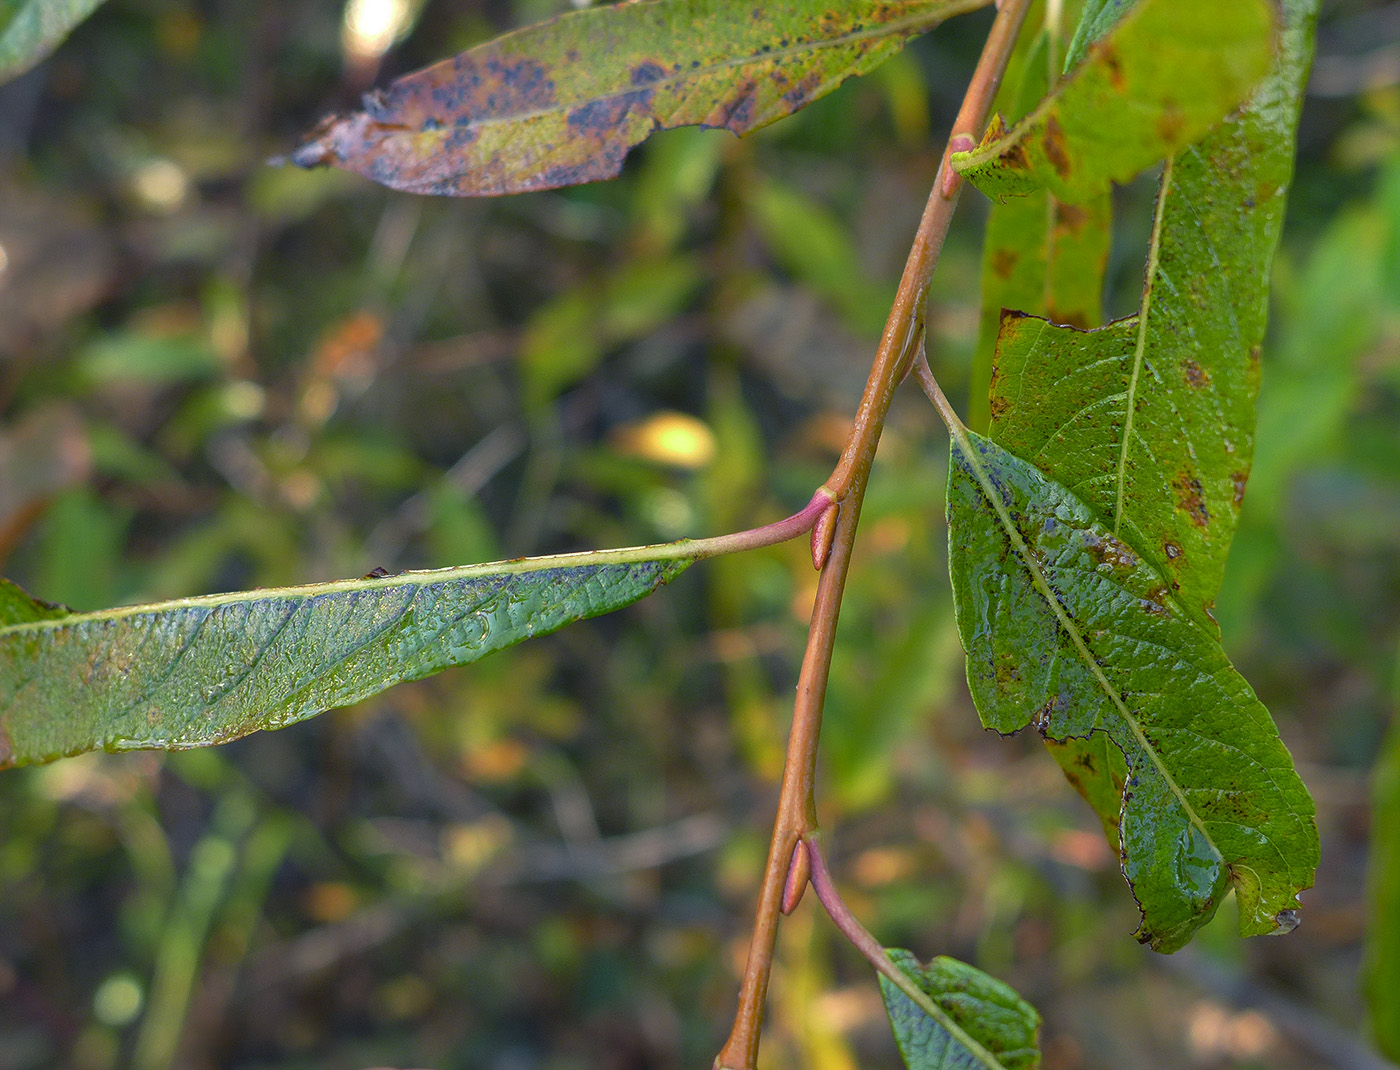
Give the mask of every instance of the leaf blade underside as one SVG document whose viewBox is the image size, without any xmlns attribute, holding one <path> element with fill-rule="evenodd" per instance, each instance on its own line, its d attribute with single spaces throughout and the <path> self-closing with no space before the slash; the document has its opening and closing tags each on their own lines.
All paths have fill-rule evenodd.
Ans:
<svg viewBox="0 0 1400 1070">
<path fill-rule="evenodd" d="M 1010 129 L 995 120 L 976 149 L 952 156 L 953 168 L 989 196 L 1024 194 L 1044 186 L 1063 202 L 1076 203 L 1108 188 L 1110 180 L 1123 183 L 1145 168 L 1200 138 L 1247 95 L 1267 70 L 1274 45 L 1274 7 L 1268 0 L 1237 0 L 1225 6 L 1213 0 L 1141 0 L 1087 48 L 1081 63 L 1025 118 Z"/>
<path fill-rule="evenodd" d="M 1229 662 L 1215 637 L 1191 620 L 1169 596 L 1162 575 L 1094 518 L 1087 505 L 1034 467 L 981 436 L 964 433 L 953 440 L 948 492 L 950 564 L 958 626 L 967 655 L 968 682 L 984 725 L 1005 735 L 1034 724 L 1044 737 L 1058 741 L 1105 733 L 1123 755 L 1128 773 L 1119 826 L 1123 870 L 1143 915 L 1137 937 L 1159 951 L 1177 950 L 1211 916 L 1227 888 L 1234 885 L 1244 935 L 1287 931 L 1297 924 L 1297 893 L 1311 885 L 1318 854 L 1313 804 L 1266 710 Z"/>
<path fill-rule="evenodd" d="M 948 1018 L 947 1024 L 934 1020 L 887 977 L 880 975 L 882 994 L 898 1047 L 908 1070 L 1034 1070 L 1040 1060 L 1038 1045 L 1039 1014 L 1008 985 L 958 960 L 940 955 L 924 968 L 913 954 L 902 949 L 886 949 L 895 966 L 908 975 Z"/>
<path fill-rule="evenodd" d="M 684 571 L 696 558 L 652 546 L 640 550 L 594 552 L 185 600 L 90 613 L 48 609 L 7 582 L 0 590 L 0 768 L 43 761 L 94 749 L 185 748 L 226 742 L 260 729 L 281 728 L 331 708 L 349 705 L 396 683 L 416 679 L 636 601 Z"/>
<path fill-rule="evenodd" d="M 947 17 L 983 6 L 990 0 L 779 0 L 763 5 L 723 0 L 634 0 L 570 13 L 506 35 L 403 78 L 366 97 L 364 111 L 325 120 L 294 153 L 291 161 L 306 166 L 334 164 L 396 189 L 429 194 L 463 196 L 500 195 L 614 178 L 629 150 L 656 130 L 688 125 L 724 127 L 739 135 L 786 116 L 829 92 L 850 76 L 863 74 Z"/>
</svg>

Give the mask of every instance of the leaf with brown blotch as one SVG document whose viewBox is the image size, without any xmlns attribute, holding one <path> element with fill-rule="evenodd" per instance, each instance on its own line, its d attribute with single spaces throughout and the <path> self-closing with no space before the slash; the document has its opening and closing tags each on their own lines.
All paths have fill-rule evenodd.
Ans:
<svg viewBox="0 0 1400 1070">
<path fill-rule="evenodd" d="M 325 119 L 292 155 L 291 161 L 306 167 L 329 164 L 359 173 L 392 188 L 418 193 L 459 196 L 500 195 L 597 181 L 618 175 L 628 151 L 657 130 L 689 125 L 720 128 L 740 135 L 784 117 L 832 91 L 850 76 L 866 73 L 945 18 L 984 6 L 989 0 L 775 0 L 765 4 L 727 0 L 634 0 L 625 3 L 566 14 L 506 35 L 400 79 L 365 98 L 363 111 Z"/>
</svg>

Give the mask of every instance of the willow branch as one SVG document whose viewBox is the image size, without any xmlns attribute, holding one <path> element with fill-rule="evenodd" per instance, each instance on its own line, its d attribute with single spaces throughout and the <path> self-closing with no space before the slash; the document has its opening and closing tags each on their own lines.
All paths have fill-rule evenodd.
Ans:
<svg viewBox="0 0 1400 1070">
<path fill-rule="evenodd" d="M 930 283 L 963 183 L 950 164 L 950 154 L 976 145 L 1031 0 L 1003 0 L 954 125 L 913 243 L 845 449 L 825 487 L 837 511 L 833 532 L 830 523 L 817 522 L 822 545 L 814 544 L 814 559 L 822 569 L 800 675 L 778 806 L 734 1026 L 715 1063 L 716 1070 L 754 1070 L 780 912 L 794 898 L 788 880 L 798 842 L 817 828 L 813 787 L 819 733 L 836 627 L 866 484 L 893 393 L 923 348 L 924 310 Z"/>
</svg>

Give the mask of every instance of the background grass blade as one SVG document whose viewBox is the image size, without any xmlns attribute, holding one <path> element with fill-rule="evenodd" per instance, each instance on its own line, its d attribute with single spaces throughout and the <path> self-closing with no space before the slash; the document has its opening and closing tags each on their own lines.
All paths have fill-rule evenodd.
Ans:
<svg viewBox="0 0 1400 1070">
<path fill-rule="evenodd" d="M 758 6 L 726 0 L 641 0 L 567 14 L 509 34 L 399 80 L 366 98 L 364 111 L 326 120 L 292 156 L 301 165 L 335 164 L 394 188 L 421 193 L 463 196 L 501 194 L 572 185 L 616 176 L 628 151 L 656 130 L 691 125 L 722 127 L 740 135 L 790 114 L 833 90 L 849 77 L 867 72 L 946 17 L 984 6 L 989 0 L 819 0 L 782 0 Z"/>
<path fill-rule="evenodd" d="M 281 727 L 354 702 L 402 681 L 420 678 L 636 601 L 683 571 L 695 559 L 650 548 L 531 559 L 318 585 L 215 596 L 91 613 L 58 613 L 24 596 L 12 583 L 0 591 L 0 769 L 95 749 L 184 748 L 226 742 L 256 730 Z"/>
</svg>

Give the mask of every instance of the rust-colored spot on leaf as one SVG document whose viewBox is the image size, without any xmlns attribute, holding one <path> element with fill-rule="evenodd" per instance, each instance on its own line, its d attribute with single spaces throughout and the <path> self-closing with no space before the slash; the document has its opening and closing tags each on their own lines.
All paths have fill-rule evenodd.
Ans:
<svg viewBox="0 0 1400 1070">
<path fill-rule="evenodd" d="M 1162 543 L 1164 554 L 1169 559 L 1174 560 L 1180 557 L 1183 551 L 1180 545 L 1174 541 L 1169 539 L 1164 539 Z M 1180 585 L 1173 584 L 1174 589 Z"/>
<path fill-rule="evenodd" d="M 1042 145 L 1047 159 L 1061 179 L 1067 178 L 1072 169 L 1072 162 L 1066 149 L 1063 131 L 1055 116 L 1052 114 L 1046 117 Z"/>
<path fill-rule="evenodd" d="M 1193 524 L 1203 529 L 1209 525 L 1210 515 L 1203 496 L 1203 486 L 1198 477 L 1182 471 L 1171 483 L 1176 495 L 1178 508 L 1187 513 Z"/>
<path fill-rule="evenodd" d="M 1233 504 L 1237 509 L 1241 507 L 1245 496 L 1248 473 L 1243 471 L 1236 471 L 1231 474 L 1231 480 L 1233 488 Z"/>
<path fill-rule="evenodd" d="M 1078 205 L 1070 205 L 1055 200 L 1054 207 L 1056 229 L 1062 233 L 1077 235 L 1081 232 L 1088 221 L 1088 214 L 1085 208 Z"/>
<path fill-rule="evenodd" d="M 1158 135 L 1162 141 L 1168 145 L 1174 146 L 1180 143 L 1186 123 L 1185 118 L 1180 110 L 1175 105 L 1168 105 L 1158 119 L 1156 125 Z"/>
<path fill-rule="evenodd" d="M 999 420 L 1006 412 L 1010 407 L 1009 401 L 1002 395 L 995 393 L 991 393 L 989 400 L 990 415 L 992 420 Z"/>
<path fill-rule="evenodd" d="M 1142 602 L 1143 606 L 1149 613 L 1162 616 L 1169 616 L 1170 612 L 1167 607 L 1169 595 L 1168 589 L 1163 585 L 1155 585 L 1148 590 L 1145 598 Z"/>
<path fill-rule="evenodd" d="M 1082 534 L 1084 545 L 1097 564 L 1107 564 L 1115 568 L 1126 569 L 1134 568 L 1138 564 L 1139 558 L 1127 545 L 1111 535 L 1105 534 L 1101 536 L 1090 530 L 1086 529 Z"/>
<path fill-rule="evenodd" d="M 1110 85 L 1115 92 L 1121 93 L 1126 90 L 1126 82 L 1123 74 L 1121 62 L 1116 48 L 1111 41 L 1103 40 L 1096 47 L 1098 58 L 1107 74 Z"/>
<path fill-rule="evenodd" d="M 993 251 L 990 263 L 992 271 L 998 278 L 1004 280 L 1009 278 L 1019 260 L 1019 253 L 1014 249 L 1007 247 L 1001 247 Z"/>
<path fill-rule="evenodd" d="M 1196 362 L 1189 358 L 1184 358 L 1181 363 L 1183 379 L 1186 385 L 1194 389 L 1199 389 L 1209 385 L 1211 380 L 1209 374 Z"/>
</svg>

